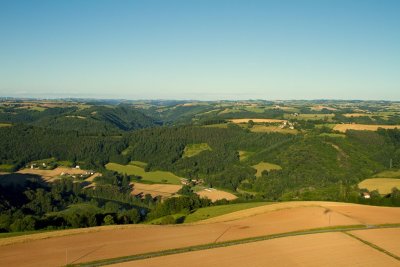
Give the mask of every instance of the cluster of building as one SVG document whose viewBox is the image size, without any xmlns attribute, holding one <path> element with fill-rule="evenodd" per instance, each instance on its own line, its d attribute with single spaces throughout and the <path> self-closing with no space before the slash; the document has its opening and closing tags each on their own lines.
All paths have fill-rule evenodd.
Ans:
<svg viewBox="0 0 400 267">
<path fill-rule="evenodd" d="M 202 185 L 204 184 L 204 180 L 202 179 L 190 179 L 190 180 L 185 178 L 181 178 L 181 180 L 180 178 L 181 184 L 186 185 Z"/>
<path fill-rule="evenodd" d="M 294 125 L 293 123 L 288 121 L 285 121 L 279 126 L 281 129 L 288 128 L 293 130 L 294 128 L 295 130 Z"/>
</svg>

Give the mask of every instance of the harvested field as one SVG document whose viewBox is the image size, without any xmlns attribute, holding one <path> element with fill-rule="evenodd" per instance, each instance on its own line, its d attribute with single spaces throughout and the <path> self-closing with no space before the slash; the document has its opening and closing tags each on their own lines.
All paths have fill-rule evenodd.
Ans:
<svg viewBox="0 0 400 267">
<path fill-rule="evenodd" d="M 239 211 L 217 217 L 202 221 L 201 223 L 210 223 L 232 221 L 263 214 L 278 210 L 289 209 L 293 209 L 301 207 L 322 207 L 339 213 L 349 218 L 357 220 L 358 224 L 387 224 L 400 223 L 400 208 L 388 207 L 382 207 L 363 205 L 348 203 L 333 202 L 313 201 L 294 201 L 292 202 L 284 202 L 271 205 L 267 205 Z"/>
<path fill-rule="evenodd" d="M 136 266 L 153 267 L 163 266 L 167 267 L 184 266 L 188 265 L 193 266 L 237 267 L 244 266 L 328 266 L 336 267 L 341 266 L 399 266 L 399 262 L 395 259 L 370 247 L 355 239 L 342 233 L 324 233 L 320 234 L 287 237 L 244 244 L 207 250 L 172 255 L 142 260 L 123 263 L 114 265 L 119 267 L 126 266 Z"/>
<path fill-rule="evenodd" d="M 232 200 L 238 198 L 235 195 L 224 191 L 211 188 L 207 188 L 200 191 L 196 192 L 199 196 L 204 197 L 206 197 L 214 202 L 214 201 L 222 199 Z"/>
<path fill-rule="evenodd" d="M 235 212 L 194 224 L 188 224 L 168 226 L 133 225 L 88 228 L 62 231 L 47 232 L 29 236 L 21 236 L 0 239 L 3 245 L 0 250 L 0 266 L 59 266 L 68 263 L 77 263 L 112 258 L 204 244 L 257 236 L 275 234 L 307 229 L 343 225 L 354 225 L 366 222 L 370 224 L 381 223 L 400 223 L 400 209 L 396 208 L 365 206 L 345 203 L 322 202 L 289 202 L 262 206 Z M 333 245 L 336 239 L 332 237 L 318 241 L 310 249 L 316 251 L 308 257 L 315 257 L 323 253 L 315 252 L 324 247 Z M 289 252 L 294 253 L 298 250 L 306 249 L 308 243 L 302 239 L 301 243 L 294 245 L 293 249 L 289 247 Z M 351 256 L 358 255 L 353 249 L 357 247 L 354 242 L 349 245 L 340 244 Z M 364 251 L 367 261 L 377 265 L 373 258 L 369 258 L 374 252 Z M 238 247 L 243 248 L 252 244 L 259 247 L 262 242 L 258 242 L 229 247 L 227 249 Z M 259 256 L 272 250 L 276 247 L 272 245 L 267 249 L 263 248 L 263 253 L 251 254 Z M 325 266 L 325 261 L 318 261 L 319 266 Z M 238 256 L 246 254 L 230 254 L 230 258 Z M 331 253 L 343 253 L 331 248 Z M 380 265 L 387 263 L 384 259 L 380 259 Z M 220 249 L 202 251 L 201 253 L 216 251 Z M 345 240 L 354 240 L 343 234 Z M 51 237 L 64 234 L 73 234 L 65 236 Z M 311 235 L 310 239 L 315 239 L 317 235 Z M 296 254 L 293 258 L 304 258 Z M 282 254 L 275 258 L 282 260 Z M 217 259 L 214 264 L 224 261 Z M 352 265 L 352 261 L 347 260 L 348 265 Z M 370 247 L 360 242 L 365 248 Z M 266 266 L 264 261 L 260 266 Z M 297 262 L 287 262 L 296 265 Z M 345 256 L 337 254 L 340 258 Z M 282 251 L 288 251 L 282 247 Z M 300 255 L 305 252 L 299 251 Z M 200 262 L 204 267 L 204 262 Z"/>
<path fill-rule="evenodd" d="M 29 169 L 23 169 L 18 171 L 17 173 L 26 174 L 32 174 L 42 176 L 45 181 L 51 181 L 55 178 L 61 175 L 61 173 L 67 173 L 72 175 L 77 174 L 84 174 L 87 172 L 84 170 L 73 168 L 62 167 L 58 167 L 52 170 Z"/>
<path fill-rule="evenodd" d="M 386 229 L 374 229 L 359 231 L 351 231 L 350 233 L 364 240 L 374 244 L 382 248 L 399 257 L 400 257 L 400 228 L 388 228 Z"/>
<path fill-rule="evenodd" d="M 358 221 L 362 224 L 368 225 L 381 224 L 395 224 L 400 222 L 400 208 L 384 207 L 371 206 L 361 205 L 346 205 L 342 206 L 333 206 L 329 208 L 334 211 L 342 214 L 349 217 L 353 218 Z"/>
<path fill-rule="evenodd" d="M 278 210 L 241 219 L 237 221 L 233 221 L 225 222 L 226 225 L 229 225 L 229 229 L 218 240 L 220 242 L 251 237 L 266 235 L 270 235 L 285 232 L 290 232 L 316 228 L 336 226 L 339 225 L 356 225 L 361 224 L 356 220 L 335 212 L 331 212 L 325 208 L 321 207 L 298 207 L 298 208 Z"/>
<path fill-rule="evenodd" d="M 133 189 L 132 194 L 135 195 L 143 195 L 149 194 L 154 197 L 159 196 L 163 197 L 164 198 L 170 197 L 178 192 L 182 187 L 181 185 L 161 184 L 151 184 L 133 183 Z"/>
<path fill-rule="evenodd" d="M 392 188 L 396 187 L 400 190 L 400 179 L 392 178 L 369 178 L 371 179 L 366 179 L 359 183 L 358 186 L 361 189 L 367 189 L 370 191 L 374 190 L 378 190 L 380 194 L 386 194 L 384 195 L 391 193 L 392 189 Z"/>
<path fill-rule="evenodd" d="M 346 132 L 348 130 L 359 130 L 376 131 L 379 129 L 377 128 L 392 129 L 399 128 L 400 130 L 400 125 L 375 125 L 355 124 L 337 124 L 333 129 L 333 130 L 342 132 Z"/>
<path fill-rule="evenodd" d="M 272 204 L 271 203 L 265 202 L 251 202 L 249 203 L 239 203 L 235 204 L 221 205 L 206 207 L 198 209 L 194 212 L 186 216 L 185 221 L 185 223 L 194 222 L 203 220 L 233 212 L 245 209 L 247 209 L 259 206 Z"/>
<path fill-rule="evenodd" d="M 0 254 L 0 266 L 62 266 L 68 263 L 76 263 L 143 253 L 151 251 L 156 251 L 207 243 L 211 243 L 221 235 L 226 228 L 224 225 L 217 225 L 211 228 L 207 225 L 185 226 L 165 226 L 141 225 L 141 226 L 118 229 L 107 230 L 96 232 L 44 239 L 31 242 L 15 244 L 1 247 Z"/>
<path fill-rule="evenodd" d="M 287 128 L 282 128 L 278 126 L 273 126 L 259 125 L 255 125 L 251 128 L 248 129 L 252 132 L 261 133 L 275 132 L 291 134 L 297 134 L 299 130 Z"/>
<path fill-rule="evenodd" d="M 248 118 L 244 119 L 233 119 L 229 120 L 230 122 L 238 124 L 243 123 L 249 123 L 247 122 L 251 120 L 255 123 L 281 123 L 286 121 L 287 120 L 273 119 L 263 119 L 251 118 Z"/>
</svg>

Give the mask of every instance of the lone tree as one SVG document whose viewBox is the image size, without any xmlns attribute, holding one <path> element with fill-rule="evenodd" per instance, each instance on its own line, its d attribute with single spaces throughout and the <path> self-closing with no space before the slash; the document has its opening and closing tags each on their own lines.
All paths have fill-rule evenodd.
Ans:
<svg viewBox="0 0 400 267">
<path fill-rule="evenodd" d="M 254 121 L 253 120 L 249 120 L 248 123 L 248 128 L 252 128 L 254 125 Z"/>
</svg>

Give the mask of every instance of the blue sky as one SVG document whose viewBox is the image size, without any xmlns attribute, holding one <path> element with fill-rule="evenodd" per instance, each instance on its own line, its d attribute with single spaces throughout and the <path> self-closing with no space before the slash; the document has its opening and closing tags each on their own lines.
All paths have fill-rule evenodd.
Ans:
<svg viewBox="0 0 400 267">
<path fill-rule="evenodd" d="M 292 1 L 284 0 L 266 1 L 206 0 L 158 1 L 150 0 L 136 1 L 68 0 L 34 1 L 0 0 L 0 96 L 125 98 L 130 99 L 307 99 L 327 98 L 332 99 L 377 99 L 400 100 L 400 1 L 338 0 Z"/>
</svg>

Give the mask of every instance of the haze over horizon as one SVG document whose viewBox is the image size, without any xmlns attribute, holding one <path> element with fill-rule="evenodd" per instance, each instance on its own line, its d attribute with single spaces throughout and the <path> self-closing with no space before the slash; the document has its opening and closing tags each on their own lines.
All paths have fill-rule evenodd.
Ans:
<svg viewBox="0 0 400 267">
<path fill-rule="evenodd" d="M 325 99 L 400 100 L 400 1 L 314 1 L 222 1 L 4 1 L 0 2 L 0 96 L 50 98 L 74 97 L 79 98 L 167 99 L 221 100 L 258 99 Z"/>
</svg>

